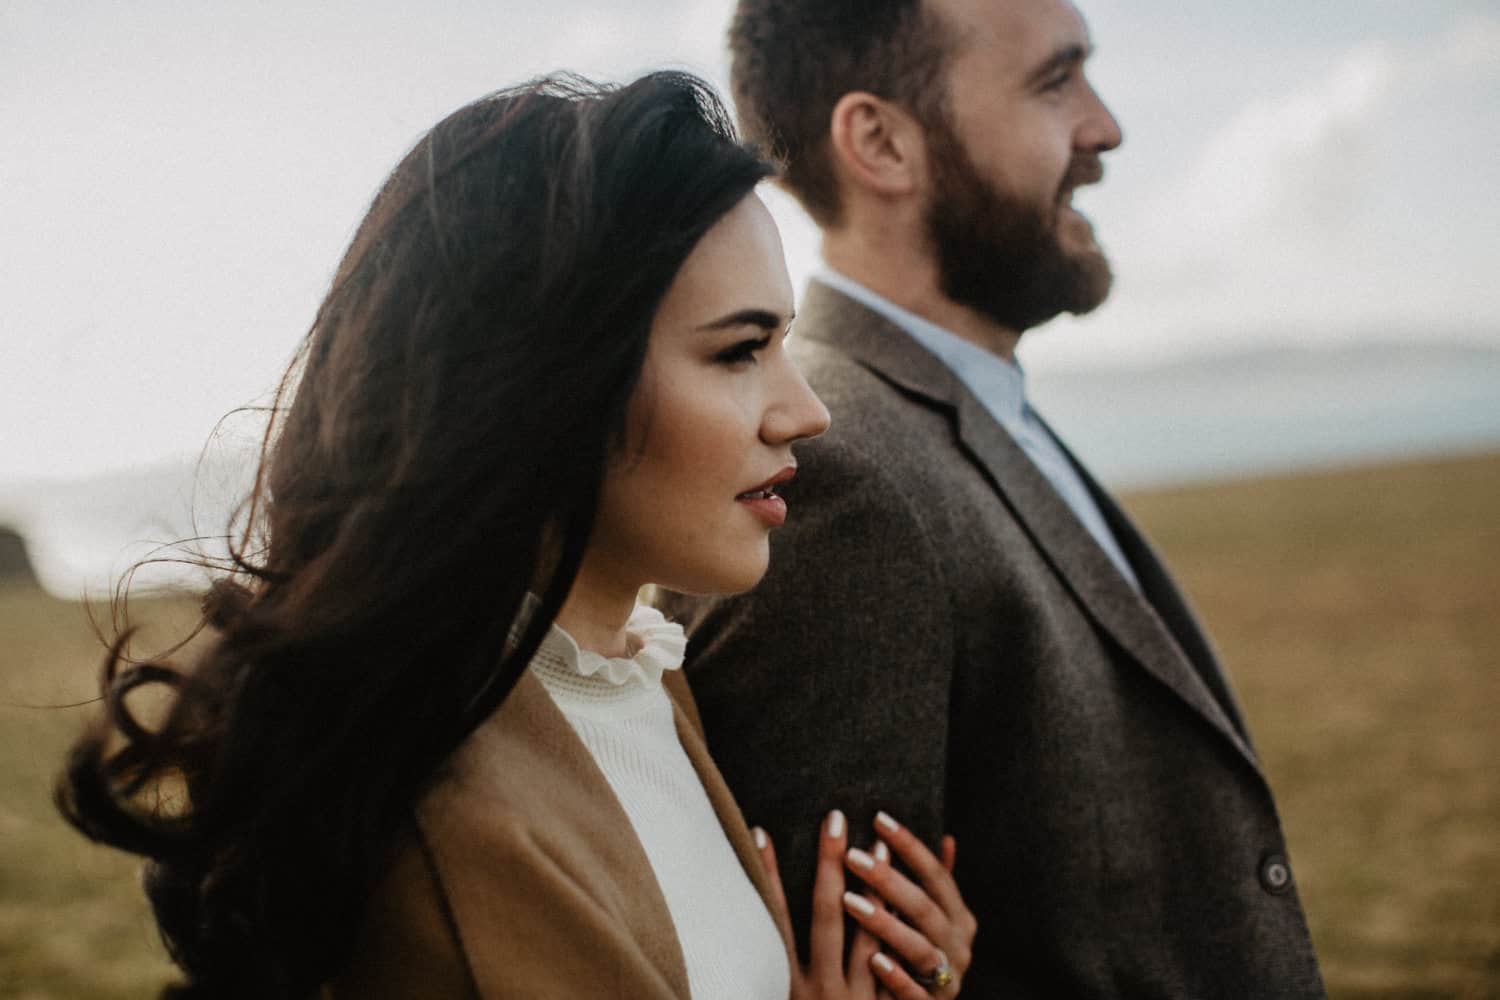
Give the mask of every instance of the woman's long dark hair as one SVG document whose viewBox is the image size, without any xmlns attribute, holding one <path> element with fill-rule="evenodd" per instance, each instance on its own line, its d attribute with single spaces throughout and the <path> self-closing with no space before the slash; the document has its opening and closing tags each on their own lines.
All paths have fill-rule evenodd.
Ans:
<svg viewBox="0 0 1500 1000">
<path fill-rule="evenodd" d="M 768 173 L 768 166 L 736 142 L 728 117 L 708 86 L 684 74 L 656 73 L 616 90 L 558 76 L 486 97 L 453 113 L 423 137 L 387 180 L 362 222 L 279 394 L 228 573 L 204 601 L 214 641 L 191 670 L 127 659 L 122 636 L 104 663 L 104 715 L 73 749 L 56 795 L 62 812 L 88 837 L 147 857 L 146 886 L 168 949 L 189 980 L 168 995 L 306 997 L 346 959 L 366 901 L 419 797 L 450 754 L 506 697 L 568 593 L 588 539 L 607 459 L 622 443 L 626 405 L 639 379 L 653 313 L 697 240 Z M 165 723 L 151 728 L 131 712 L 131 692 L 155 684 L 176 689 Z M 518 642 L 508 638 L 529 589 L 542 598 Z"/>
</svg>

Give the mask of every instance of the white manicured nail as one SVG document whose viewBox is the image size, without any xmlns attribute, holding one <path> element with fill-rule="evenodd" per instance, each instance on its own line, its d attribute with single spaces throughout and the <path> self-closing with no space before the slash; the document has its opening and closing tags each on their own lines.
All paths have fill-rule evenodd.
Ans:
<svg viewBox="0 0 1500 1000">
<path fill-rule="evenodd" d="M 762 828 L 756 827 L 751 831 L 756 848 L 763 850 L 767 844 L 767 836 L 765 832 Z"/>
<path fill-rule="evenodd" d="M 833 810 L 829 815 L 827 827 L 827 834 L 830 838 L 837 839 L 844 835 L 845 825 L 845 818 L 843 813 L 839 810 Z"/>
<path fill-rule="evenodd" d="M 883 953 L 877 952 L 871 958 L 872 964 L 880 971 L 884 973 L 889 973 L 893 971 L 895 967 L 894 963 L 886 956 Z"/>
<path fill-rule="evenodd" d="M 888 845 L 883 841 L 877 841 L 873 849 L 873 853 L 876 860 L 883 862 L 888 862 L 890 858 L 890 853 Z"/>
<path fill-rule="evenodd" d="M 843 898 L 846 905 L 864 916 L 872 916 L 876 911 L 875 905 L 862 896 L 852 892 L 845 892 Z"/>
<path fill-rule="evenodd" d="M 871 871 L 875 866 L 875 859 L 865 852 L 857 848 L 852 848 L 847 851 L 847 858 L 855 867 L 865 871 Z"/>
<path fill-rule="evenodd" d="M 900 827 L 896 820 L 884 811 L 879 811 L 876 816 L 876 823 L 889 832 L 894 832 L 899 831 Z"/>
</svg>

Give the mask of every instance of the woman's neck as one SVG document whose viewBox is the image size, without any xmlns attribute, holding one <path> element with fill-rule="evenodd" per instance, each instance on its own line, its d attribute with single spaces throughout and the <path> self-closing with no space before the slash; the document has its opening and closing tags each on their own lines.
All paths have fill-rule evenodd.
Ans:
<svg viewBox="0 0 1500 1000">
<path fill-rule="evenodd" d="M 567 598 L 557 616 L 556 624 L 569 634 L 581 649 L 589 650 L 607 657 L 628 657 L 635 653 L 626 625 L 635 607 L 639 587 L 623 584 L 611 585 L 581 570 Z"/>
</svg>

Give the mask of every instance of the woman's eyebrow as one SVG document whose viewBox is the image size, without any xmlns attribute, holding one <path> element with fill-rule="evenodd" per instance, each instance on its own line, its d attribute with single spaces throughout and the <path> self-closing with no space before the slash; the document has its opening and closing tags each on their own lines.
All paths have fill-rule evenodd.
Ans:
<svg viewBox="0 0 1500 1000">
<path fill-rule="evenodd" d="M 784 317 L 766 309 L 749 308 L 736 311 L 719 318 L 700 325 L 696 329 L 700 331 L 713 331 L 748 325 L 768 330 L 775 330 L 790 322 L 791 316 Z"/>
</svg>

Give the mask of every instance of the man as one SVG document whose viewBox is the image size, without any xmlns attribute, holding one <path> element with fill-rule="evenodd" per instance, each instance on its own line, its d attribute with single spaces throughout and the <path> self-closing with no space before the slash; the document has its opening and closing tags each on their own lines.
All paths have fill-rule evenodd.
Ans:
<svg viewBox="0 0 1500 1000">
<path fill-rule="evenodd" d="M 807 291 L 796 326 L 803 370 L 834 416 L 831 432 L 802 448 L 802 471 L 786 489 L 792 520 L 776 539 L 769 577 L 752 594 L 719 603 L 668 596 L 666 605 L 692 629 L 689 669 L 715 756 L 748 816 L 773 835 L 794 906 L 811 880 L 818 817 L 841 806 L 861 831 L 881 808 L 933 841 L 945 830 L 957 836 L 957 877 L 980 926 L 964 994 L 979 997 L 1314 997 L 1324 993 L 1273 799 L 1223 671 L 1166 571 L 1133 525 L 1027 405 L 1013 350 L 1024 331 L 1062 312 L 1088 312 L 1107 296 L 1111 271 L 1088 222 L 1069 203 L 1075 187 L 1101 179 L 1100 155 L 1121 143 L 1121 131 L 1083 73 L 1091 42 L 1080 14 L 1064 0 L 741 0 L 731 30 L 734 92 L 746 130 L 786 160 L 784 181 L 823 229 L 826 271 Z M 806 907 L 793 916 L 805 944 Z"/>
</svg>

